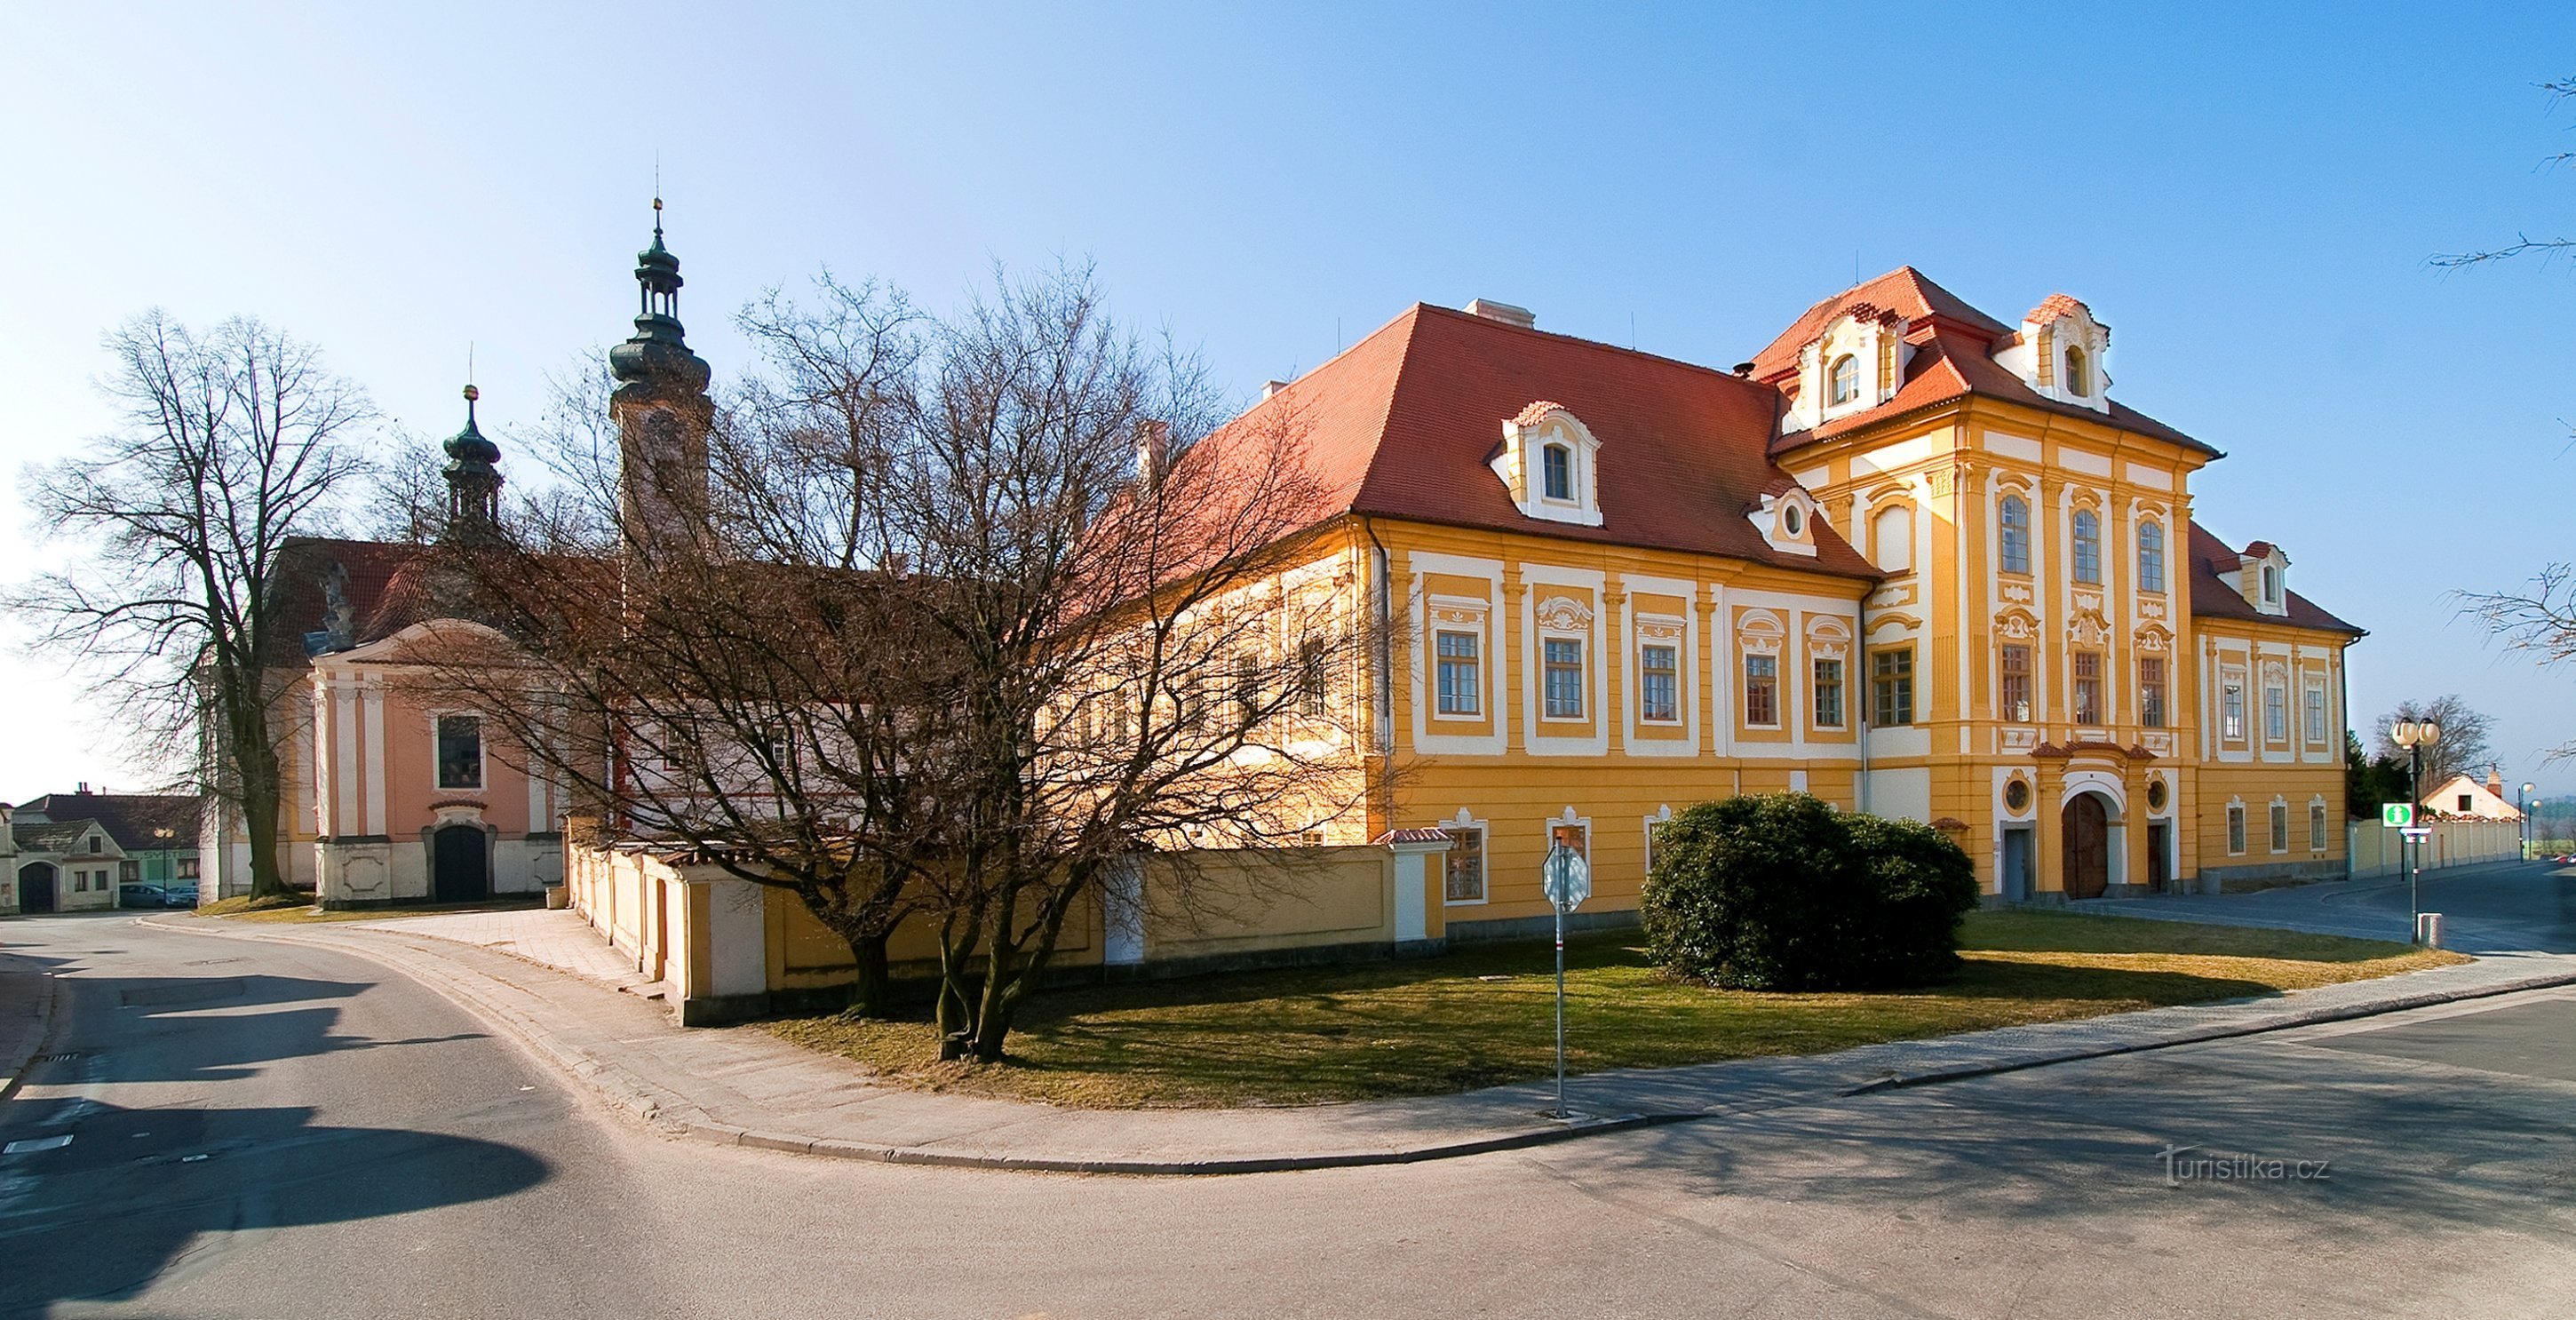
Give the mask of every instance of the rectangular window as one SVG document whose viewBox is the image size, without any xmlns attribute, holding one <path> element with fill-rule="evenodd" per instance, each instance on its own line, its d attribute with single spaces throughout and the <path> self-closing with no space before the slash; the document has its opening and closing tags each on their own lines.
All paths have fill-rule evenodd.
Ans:
<svg viewBox="0 0 2576 1320">
<path fill-rule="evenodd" d="M 1544 642 L 1544 715 L 1552 719 L 1582 719 L 1584 714 L 1583 685 L 1583 644 L 1580 640 L 1549 639 Z"/>
<path fill-rule="evenodd" d="M 1678 676 L 1676 647 L 1663 645 L 1647 645 L 1640 648 L 1642 675 L 1639 716 L 1645 721 L 1667 723 L 1678 722 Z"/>
<path fill-rule="evenodd" d="M 1325 646 L 1321 640 L 1309 638 L 1301 642 L 1299 650 L 1299 707 L 1301 715 L 1310 718 L 1319 718 L 1327 714 L 1328 670 Z"/>
<path fill-rule="evenodd" d="M 1872 655 L 1873 723 L 1883 727 L 1908 725 L 1913 722 L 1914 704 L 1913 673 L 1913 650 L 1906 648 L 1876 652 Z"/>
<path fill-rule="evenodd" d="M 2328 810 L 2324 802 L 2311 803 L 2309 814 L 2309 851 L 2321 853 L 2327 850 Z"/>
<path fill-rule="evenodd" d="M 1777 694 L 1777 659 L 1771 656 L 1755 655 L 1744 658 L 1745 678 L 1744 692 L 1746 725 L 1759 727 L 1775 727 L 1779 724 Z"/>
<path fill-rule="evenodd" d="M 2279 684 L 2267 684 L 2264 695 L 2267 742 L 2286 742 L 2288 737 L 2286 689 Z"/>
<path fill-rule="evenodd" d="M 2102 657 L 2099 653 L 2077 652 L 2072 657 L 2072 670 L 2074 717 L 2077 724 L 2087 726 L 2099 726 L 2104 723 L 2103 712 L 2101 668 Z"/>
<path fill-rule="evenodd" d="M 2276 802 L 2271 804 L 2269 817 L 2270 829 L 2270 851 L 2277 853 L 2287 852 L 2289 844 L 2288 809 L 2286 803 Z"/>
<path fill-rule="evenodd" d="M 126 860 L 120 863 L 119 871 L 121 882 L 128 883 L 140 882 L 140 862 L 133 860 Z"/>
<path fill-rule="evenodd" d="M 2241 682 L 2231 681 L 2223 685 L 2222 714 L 2222 736 L 2228 741 L 2242 741 L 2246 735 L 2245 722 L 2246 714 L 2244 690 Z"/>
<path fill-rule="evenodd" d="M 2004 645 L 2000 653 L 1999 717 L 2007 721 L 2027 723 L 2034 717 L 2031 696 L 2031 652 L 2029 647 L 2020 645 Z"/>
<path fill-rule="evenodd" d="M 2458 814 L 2466 815 L 2472 812 L 2474 804 L 2473 794 L 2464 793 L 2457 795 L 2456 810 Z"/>
<path fill-rule="evenodd" d="M 1438 712 L 1443 715 L 1474 716 L 1481 712 L 1481 684 L 1478 635 L 1472 633 L 1441 631 L 1436 638 L 1437 660 Z"/>
<path fill-rule="evenodd" d="M 2230 855 L 2242 855 L 2246 850 L 2246 814 L 2243 804 L 2230 804 L 2227 809 L 2227 848 Z"/>
<path fill-rule="evenodd" d="M 195 879 L 199 877 L 199 863 L 197 858 L 180 858 L 177 863 L 177 877 L 183 879 Z"/>
<path fill-rule="evenodd" d="M 479 715 L 443 715 L 436 718 L 436 787 L 441 790 L 478 789 L 484 787 L 482 742 Z"/>
<path fill-rule="evenodd" d="M 1248 730 L 1261 719 L 1260 671 L 1258 658 L 1247 652 L 1236 655 L 1234 666 L 1234 703 L 1236 711 L 1236 728 Z"/>
<path fill-rule="evenodd" d="M 1843 661 L 1838 659 L 1820 659 L 1814 662 L 1814 692 L 1815 724 L 1821 728 L 1843 728 L 1846 724 Z"/>
<path fill-rule="evenodd" d="M 2147 728 L 2163 728 L 2167 726 L 2166 707 L 2166 661 L 2160 657 L 2144 657 L 2139 660 L 2140 688 L 2140 724 Z"/>
<path fill-rule="evenodd" d="M 2311 686 L 2305 690 L 2305 711 L 2306 741 L 2311 744 L 2324 744 L 2327 740 L 2327 706 L 2325 690 L 2319 686 Z"/>
<path fill-rule="evenodd" d="M 1483 902 L 1486 896 L 1484 829 L 1476 827 L 1450 825 L 1441 827 L 1450 835 L 1452 846 L 1445 860 L 1445 900 L 1452 903 Z"/>
<path fill-rule="evenodd" d="M 1567 501 L 1572 500 L 1571 452 L 1562 445 L 1547 445 L 1543 451 L 1543 476 L 1545 497 L 1552 500 Z"/>
</svg>

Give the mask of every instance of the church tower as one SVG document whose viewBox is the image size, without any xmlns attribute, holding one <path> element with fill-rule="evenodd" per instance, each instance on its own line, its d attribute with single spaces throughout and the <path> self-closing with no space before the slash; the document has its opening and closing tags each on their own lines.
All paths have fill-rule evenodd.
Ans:
<svg viewBox="0 0 2576 1320">
<path fill-rule="evenodd" d="M 443 444 L 449 461 L 443 472 L 449 487 L 447 518 L 439 539 L 452 544 L 488 544 L 500 538 L 499 498 L 503 480 L 496 467 L 501 451 L 479 432 L 475 417 L 475 404 L 479 397 L 479 390 L 469 382 L 462 391 L 469 408 L 464 429 Z"/>
<path fill-rule="evenodd" d="M 609 360 L 617 385 L 609 407 L 620 436 L 622 521 L 627 553 L 648 563 L 660 557 L 685 552 L 703 533 L 708 504 L 707 437 L 714 408 L 707 394 L 711 368 L 686 345 L 676 303 L 682 283 L 678 260 L 664 245 L 658 196 L 653 241 L 639 256 L 635 274 L 641 290 L 634 335 L 611 350 Z"/>
</svg>

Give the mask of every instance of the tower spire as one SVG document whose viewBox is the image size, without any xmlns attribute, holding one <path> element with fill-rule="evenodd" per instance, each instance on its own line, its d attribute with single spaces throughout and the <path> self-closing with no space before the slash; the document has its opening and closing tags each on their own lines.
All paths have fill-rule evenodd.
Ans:
<svg viewBox="0 0 2576 1320">
<path fill-rule="evenodd" d="M 687 346 L 676 308 L 682 282 L 679 259 L 665 246 L 657 179 L 653 239 L 636 261 L 640 306 L 633 335 L 610 351 L 610 367 L 618 385 L 611 398 L 611 413 L 620 433 L 621 506 L 629 540 L 648 559 L 696 543 L 708 508 L 707 435 L 714 407 L 707 394 L 712 369 Z"/>
<path fill-rule="evenodd" d="M 480 390 L 470 382 L 471 369 L 469 349 L 469 382 L 462 390 L 468 413 L 464 428 L 442 446 L 450 460 L 444 471 L 449 488 L 448 517 L 440 538 L 442 542 L 462 544 L 486 543 L 499 539 L 499 496 L 503 480 L 496 467 L 500 454 L 497 446 L 481 434 L 474 413 Z"/>
</svg>

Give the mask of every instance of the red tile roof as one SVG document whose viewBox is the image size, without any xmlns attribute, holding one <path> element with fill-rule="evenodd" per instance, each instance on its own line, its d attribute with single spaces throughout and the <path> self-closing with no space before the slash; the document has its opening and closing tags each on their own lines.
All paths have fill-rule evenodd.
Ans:
<svg viewBox="0 0 2576 1320">
<path fill-rule="evenodd" d="M 2080 312 L 2090 317 L 2090 308 L 2079 300 L 2061 292 L 2051 294 L 2022 318 L 2027 323 L 2040 324 L 2073 313 Z"/>
<path fill-rule="evenodd" d="M 2012 330 L 1935 283 L 1910 266 L 1904 266 L 1815 303 L 1755 357 L 1753 376 L 1766 379 L 1796 366 L 1797 354 L 1839 314 L 1848 311 L 1861 320 L 1879 319 L 1889 312 L 1918 324 L 1936 319 L 1951 322 L 1990 341 Z"/>
<path fill-rule="evenodd" d="M 2294 591 L 2286 592 L 2287 613 L 2283 616 L 2263 615 L 2228 578 L 2238 570 L 2244 557 L 2195 521 L 2190 525 L 2187 568 L 2191 610 L 2194 616 L 2266 623 L 2343 633 L 2357 638 L 2368 632 L 2330 614 Z"/>
<path fill-rule="evenodd" d="M 276 631 L 268 663 L 300 668 L 308 659 L 300 640 L 306 635 L 331 629 L 329 592 L 325 586 L 335 569 L 345 573 L 345 595 L 356 635 L 342 639 L 344 644 L 362 643 L 383 636 L 368 626 L 385 613 L 385 601 L 399 571 L 429 548 L 407 543 L 320 538 L 292 538 L 282 550 L 276 571 L 283 626 Z"/>
<path fill-rule="evenodd" d="M 1198 447 L 1222 454 L 1230 438 L 1262 444 L 1291 423 L 1301 434 L 1318 490 L 1308 526 L 1347 513 L 1543 534 L 1571 540 L 1706 553 L 1856 577 L 1876 577 L 1875 570 L 1828 528 L 1813 557 L 1774 551 L 1746 517 L 1765 489 L 1787 479 L 1764 452 L 1776 423 L 1777 391 L 1725 373 L 1630 350 L 1420 304 L 1253 408 Z M 1599 438 L 1599 528 L 1532 519 L 1521 513 L 1490 466 L 1506 419 L 1525 419 L 1534 400 L 1559 403 Z"/>
</svg>

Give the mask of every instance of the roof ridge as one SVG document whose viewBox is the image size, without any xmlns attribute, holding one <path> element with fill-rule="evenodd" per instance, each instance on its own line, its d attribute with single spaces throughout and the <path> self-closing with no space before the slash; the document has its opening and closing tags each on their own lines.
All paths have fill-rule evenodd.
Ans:
<svg viewBox="0 0 2576 1320">
<path fill-rule="evenodd" d="M 1437 304 L 1417 302 L 1414 307 L 1439 313 L 1451 318 L 1512 333 L 1538 336 L 1586 348 L 1683 368 L 1764 393 L 1777 393 L 1772 389 L 1727 370 L 1701 363 L 1560 331 L 1520 326 Z"/>
</svg>

